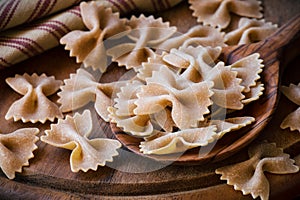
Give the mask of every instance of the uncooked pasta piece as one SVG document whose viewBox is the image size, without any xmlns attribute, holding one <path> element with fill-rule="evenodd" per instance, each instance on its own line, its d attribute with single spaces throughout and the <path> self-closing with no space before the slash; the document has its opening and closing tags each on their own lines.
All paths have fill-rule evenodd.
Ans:
<svg viewBox="0 0 300 200">
<path fill-rule="evenodd" d="M 241 93 L 244 89 L 244 88 L 241 84 L 241 79 L 237 78 L 237 72 L 231 70 L 230 66 L 225 66 L 223 62 L 218 62 L 216 66 L 215 66 L 206 74 L 204 78 L 205 80 L 209 80 L 214 82 L 214 86 L 212 90 L 214 93 L 212 97 L 211 97 L 213 102 L 219 106 L 224 108 L 238 110 L 242 109 L 244 106 L 242 102 L 245 96 Z"/>
<path fill-rule="evenodd" d="M 243 92 L 249 92 L 251 87 L 256 86 L 256 83 L 259 78 L 260 80 L 260 74 L 264 65 L 262 64 L 263 60 L 258 57 L 261 56 L 257 53 L 255 53 L 241 59 L 230 65 L 230 66 L 232 70 L 237 72 L 237 77 L 241 79 L 242 80 L 241 85 L 245 87 L 244 88 Z"/>
<path fill-rule="evenodd" d="M 299 106 L 296 110 L 286 116 L 284 120 L 282 122 L 280 126 L 282 129 L 289 128 L 290 128 L 291 131 L 298 130 L 296 131 L 300 132 L 300 108 Z M 300 82 L 298 85 L 290 84 L 289 87 L 285 86 L 282 86 L 281 89 L 282 93 L 291 101 L 300 106 Z"/>
<path fill-rule="evenodd" d="M 261 2 L 257 0 L 213 0 L 209 1 L 205 0 L 189 0 L 190 5 L 191 3 L 190 9 L 193 10 L 193 17 L 197 17 L 197 21 L 206 24 L 210 25 L 214 27 L 219 27 L 223 29 L 227 27 L 230 24 L 232 16 L 230 15 L 234 14 L 242 17 L 259 18 L 263 16 L 261 12 L 262 8 L 260 7 Z"/>
<path fill-rule="evenodd" d="M 48 99 L 47 97 L 56 93 L 56 92 L 62 84 L 62 81 L 56 80 L 54 76 L 48 77 L 44 74 L 40 75 L 40 76 L 35 73 L 30 76 L 26 73 L 22 75 L 16 75 L 15 77 L 7 78 L 6 82 L 10 87 L 23 96 L 23 97 L 14 102 L 10 107 L 5 116 L 5 119 L 8 120 L 12 118 L 14 119 L 14 121 L 22 120 L 22 122 L 30 122 L 34 123 L 38 122 L 45 123 L 47 120 L 54 121 L 55 118 L 61 118 L 63 117 L 61 112 L 56 104 Z"/>
<path fill-rule="evenodd" d="M 35 128 L 23 128 L 15 131 L 11 133 L 4 134 L 0 134 L 0 153 L 1 157 L 0 162 L 0 167 L 5 175 L 10 179 L 15 179 L 15 172 L 22 172 L 22 166 L 29 166 L 29 159 L 34 157 L 33 151 L 38 148 L 35 143 L 40 139 L 36 136 L 39 132 L 39 129 Z"/>
<path fill-rule="evenodd" d="M 299 85 L 291 84 L 287 87 L 288 86 L 281 86 L 281 88 L 280 88 L 282 93 L 291 101 L 300 106 L 300 83 L 297 84 Z"/>
<path fill-rule="evenodd" d="M 198 121 L 204 120 L 204 115 L 210 112 L 208 108 L 212 103 L 210 99 L 212 93 L 210 88 L 214 85 L 211 81 L 195 83 L 186 79 L 175 73 L 166 67 L 161 67 L 159 71 L 154 71 L 152 77 L 146 79 L 146 85 L 142 86 L 141 91 L 137 93 L 138 99 L 134 102 L 137 106 L 134 110 L 135 115 L 142 115 L 153 114 L 162 110 L 167 107 L 171 107 L 172 118 L 177 127 L 181 129 L 196 127 Z"/>
<path fill-rule="evenodd" d="M 111 48 L 107 51 L 110 56 L 112 56 L 112 60 L 118 62 L 118 66 L 126 66 L 127 69 L 132 69 L 133 67 L 136 71 L 140 67 L 142 62 L 146 62 L 149 57 L 154 57 L 155 54 L 151 48 L 156 46 L 166 40 L 173 35 L 177 31 L 176 27 L 170 27 L 168 22 L 163 22 L 161 18 L 156 19 L 152 16 L 146 17 L 143 14 L 138 17 L 132 16 L 128 23 L 127 23 L 132 29 L 127 36 L 132 40 L 132 42 L 120 44 Z"/>
<path fill-rule="evenodd" d="M 119 13 L 113 13 L 111 8 L 106 8 L 101 2 L 93 1 L 87 3 L 83 1 L 80 5 L 81 15 L 84 23 L 88 30 L 86 31 L 78 30 L 72 31 L 67 34 L 61 38 L 60 43 L 66 45 L 65 48 L 66 50 L 70 50 L 70 56 L 75 56 L 78 63 L 84 62 L 83 63 L 85 67 L 91 67 L 95 70 L 98 69 L 102 72 L 105 72 L 107 68 L 107 58 L 106 49 L 104 45 L 104 40 L 110 38 L 114 38 L 122 37 L 130 28 L 126 24 L 126 20 L 119 17 Z"/>
<path fill-rule="evenodd" d="M 185 33 L 174 36 L 173 37 L 166 40 L 157 46 L 156 45 L 156 50 L 159 51 L 169 51 L 174 48 L 178 48 L 182 46 L 186 47 L 189 46 L 209 46 L 214 47 L 221 46 L 225 46 L 224 39 L 224 37 L 225 33 L 223 33 L 218 29 L 214 28 L 210 26 L 196 25 L 191 28 Z"/>
<path fill-rule="evenodd" d="M 106 121 L 109 121 L 107 107 L 111 106 L 112 102 L 111 98 L 114 94 L 118 92 L 120 87 L 126 83 L 126 81 L 120 81 L 108 83 L 98 83 L 95 79 L 90 73 L 80 67 L 76 72 L 76 74 L 71 74 L 69 79 L 64 79 L 64 84 L 61 88 L 61 92 L 58 93 L 59 98 L 58 101 L 61 104 L 60 109 L 64 112 L 68 112 L 73 111 L 82 107 L 86 105 L 90 102 L 95 102 L 94 105 L 95 109 L 100 117 Z"/>
<path fill-rule="evenodd" d="M 217 139 L 220 139 L 225 134 L 229 132 L 237 130 L 250 124 L 255 121 L 255 118 L 251 117 L 235 117 L 231 118 L 227 118 L 223 120 L 219 120 L 215 119 L 210 120 L 204 123 L 205 126 L 211 125 L 215 125 L 217 129 L 216 131 L 216 135 Z"/>
<path fill-rule="evenodd" d="M 130 135 L 132 135 L 136 137 L 144 137 L 149 136 L 153 133 L 154 129 L 154 128 L 150 120 L 150 116 L 148 115 L 136 115 L 120 116 L 116 114 L 117 110 L 117 109 L 113 107 L 109 107 L 108 110 L 110 113 L 111 122 L 116 123 L 117 127 L 121 128 L 122 130 Z"/>
<path fill-rule="evenodd" d="M 157 71 L 159 70 L 161 66 L 165 66 L 170 68 L 170 69 L 175 71 L 179 73 L 182 68 L 185 68 L 185 64 L 184 63 L 179 67 L 181 68 L 176 67 L 179 65 L 175 66 L 174 66 L 163 60 L 163 58 L 164 56 L 170 54 L 166 52 L 162 52 L 162 54 L 161 55 L 157 54 L 155 54 L 153 58 L 150 58 L 146 61 L 148 62 L 143 62 L 140 68 L 138 69 L 137 74 L 137 78 L 138 78 L 143 81 L 145 81 L 145 79 L 152 76 L 153 71 Z M 175 57 L 174 59 L 180 59 L 179 57 Z M 183 62 L 185 62 L 184 60 Z M 189 65 L 188 63 L 187 65 Z"/>
<path fill-rule="evenodd" d="M 56 147 L 64 148 L 72 151 L 70 158 L 70 164 L 72 172 L 77 172 L 80 170 L 86 172 L 91 169 L 92 170 L 97 170 L 98 166 L 104 166 L 108 162 L 113 162 L 113 157 L 118 155 L 117 151 L 121 146 L 120 142 L 116 140 L 106 138 L 102 138 L 88 139 L 89 135 L 93 132 L 93 124 L 91 114 L 89 110 L 85 110 L 82 114 L 77 113 L 73 116 L 67 115 L 65 119 L 59 119 L 57 124 L 52 124 L 50 130 L 46 130 L 45 133 L 46 135 L 41 136 L 41 140 L 46 143 Z"/>
<path fill-rule="evenodd" d="M 291 132 L 292 131 L 298 130 L 296 131 L 300 132 L 300 107 L 297 108 L 297 109 L 286 116 L 282 122 L 280 126 L 282 129 L 289 128 L 290 128 Z"/>
<path fill-rule="evenodd" d="M 121 87 L 120 91 L 115 99 L 114 98 L 115 103 L 113 107 L 108 108 L 109 115 L 111 122 L 115 123 L 117 127 L 121 128 L 125 132 L 134 136 L 143 137 L 151 135 L 154 129 L 152 124 L 150 120 L 150 115 L 135 115 L 133 110 L 136 108 L 135 102 L 137 97 L 136 95 L 141 86 L 145 84 L 139 81 L 131 81 L 133 82 L 128 82 L 125 86 Z"/>
<path fill-rule="evenodd" d="M 264 173 L 265 172 L 276 174 L 284 174 L 295 173 L 299 171 L 299 167 L 294 164 L 294 160 L 290 159 L 288 154 L 284 153 L 282 149 L 276 147 L 275 143 L 268 143 L 264 142 L 262 143 L 257 143 L 250 146 L 248 150 L 249 160 L 239 163 L 234 164 L 216 169 L 216 173 L 222 175 L 220 180 L 226 180 L 228 184 L 234 186 L 234 190 L 240 190 L 244 195 L 251 194 L 254 199 L 259 197 L 263 200 L 267 200 L 269 198 L 270 186 L 267 178 Z"/>
<path fill-rule="evenodd" d="M 266 38 L 276 31 L 277 29 L 277 25 L 272 24 L 271 22 L 267 22 L 266 23 L 264 19 L 261 20 L 245 18 L 241 18 L 240 20 L 237 28 L 230 32 L 226 33 L 225 38 L 225 43 L 229 45 L 235 45 L 248 44 L 264 40 Z"/>
<path fill-rule="evenodd" d="M 134 103 L 138 97 L 137 98 L 137 93 L 141 88 L 141 86 L 145 84 L 140 81 L 135 80 L 131 82 L 129 82 L 124 86 L 120 88 L 120 92 L 118 94 L 117 92 L 117 97 L 114 99 L 115 103 L 114 107 L 118 109 L 117 110 L 116 114 L 119 116 L 127 116 L 134 115 L 134 111 L 133 111 L 136 107 L 136 105 Z"/>
<path fill-rule="evenodd" d="M 172 49 L 169 54 L 165 55 L 162 59 L 169 64 L 178 67 L 176 68 L 181 68 L 186 69 L 181 74 L 181 76 L 186 78 L 194 82 L 199 82 L 204 80 L 204 78 L 216 64 L 215 63 L 221 53 L 222 47 L 204 47 L 200 46 L 196 47 L 188 46 L 190 47 L 181 47 L 178 49 Z"/>
<path fill-rule="evenodd" d="M 257 82 L 257 85 L 255 86 L 250 87 L 250 91 L 248 92 L 244 92 L 242 93 L 246 96 L 245 97 L 242 101 L 242 102 L 244 105 L 249 104 L 249 103 L 259 99 L 262 94 L 263 94 L 264 88 L 264 84 L 260 83 L 262 82 Z"/>
<path fill-rule="evenodd" d="M 140 143 L 140 151 L 146 154 L 168 154 L 175 153 L 184 152 L 189 149 L 202 146 L 205 146 L 212 142 L 216 139 L 216 126 L 208 126 L 208 127 L 188 129 L 182 130 L 181 131 L 164 134 L 160 137 L 158 137 L 152 140 L 148 140 Z"/>
</svg>

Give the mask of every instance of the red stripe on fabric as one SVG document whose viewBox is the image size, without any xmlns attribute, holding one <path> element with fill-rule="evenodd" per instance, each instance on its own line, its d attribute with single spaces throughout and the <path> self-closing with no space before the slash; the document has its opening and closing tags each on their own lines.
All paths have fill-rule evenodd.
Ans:
<svg viewBox="0 0 300 200">
<path fill-rule="evenodd" d="M 38 10 L 41 5 L 42 0 L 39 0 L 36 5 L 32 12 L 32 13 L 26 21 L 28 22 L 32 21 L 35 17 L 36 14 Z"/>
<path fill-rule="evenodd" d="M 4 66 L 3 64 L 1 66 L 0 64 L 0 67 L 6 67 L 12 65 L 12 63 L 11 63 L 6 60 L 4 59 L 6 58 L 1 57 L 0 60 L 2 63 L 4 63 Z"/>
<path fill-rule="evenodd" d="M 31 57 L 30 53 L 26 52 L 25 49 L 24 49 L 21 47 L 17 45 L 7 43 L 3 42 L 0 42 L 0 47 L 1 45 L 5 47 L 9 47 L 14 48 L 18 50 L 24 54 L 28 57 Z"/>
<path fill-rule="evenodd" d="M 4 13 L 2 11 L 5 5 L 9 3 L 9 1 L 2 1 L 2 4 L 0 6 L 0 13 Z"/>
<path fill-rule="evenodd" d="M 10 14 L 8 13 L 10 13 L 13 6 L 15 2 L 16 1 L 11 1 L 7 3 L 4 8 L 3 11 L 0 16 L 0 28 L 3 28 L 8 15 Z"/>
<path fill-rule="evenodd" d="M 41 52 L 45 51 L 43 47 L 42 47 L 35 41 L 29 38 L 21 37 L 12 37 L 0 36 L 0 41 L 3 40 L 9 41 L 13 41 L 17 40 L 18 41 L 25 41 L 36 47 L 37 51 L 39 51 Z"/>
<path fill-rule="evenodd" d="M 112 0 L 107 0 L 114 5 L 114 6 L 120 11 L 118 12 L 125 13 L 125 12 L 122 8 L 116 1 Z"/>
<path fill-rule="evenodd" d="M 26 49 L 31 53 L 33 54 L 31 55 L 36 55 L 41 52 L 36 49 L 32 44 L 28 43 L 29 42 L 25 40 L 13 39 L 4 39 L 0 38 L 0 43 L 2 42 L 13 45 L 13 44 L 18 45 L 21 47 L 25 47 L 23 48 Z"/>
<path fill-rule="evenodd" d="M 33 27 L 36 29 L 46 31 L 50 33 L 52 35 L 59 41 L 61 37 L 65 35 L 66 34 L 71 31 L 66 25 L 58 21 L 50 21 L 44 24 L 41 24 L 37 26 Z"/>
<path fill-rule="evenodd" d="M 61 36 L 56 33 L 56 32 L 51 29 L 48 28 L 50 27 L 44 26 L 42 27 L 37 27 L 36 30 L 40 30 L 45 31 L 49 33 L 54 37 L 55 37 L 57 41 L 59 41 L 61 37 Z"/>
<path fill-rule="evenodd" d="M 57 20 L 51 20 L 44 23 L 40 24 L 25 24 L 27 25 L 23 27 L 23 31 L 25 29 L 33 30 L 31 29 L 36 29 L 42 27 L 49 27 L 55 31 L 57 31 L 57 32 L 62 34 L 63 35 L 71 31 L 72 31 L 67 25 Z"/>
<path fill-rule="evenodd" d="M 17 2 L 15 6 L 13 8 L 11 12 L 6 21 L 6 22 L 3 27 L 6 27 L 7 25 L 11 20 L 20 2 L 20 0 L 14 2 Z"/>
<path fill-rule="evenodd" d="M 38 13 L 36 15 L 34 19 L 38 18 L 46 14 L 46 12 L 48 9 L 50 5 L 51 1 L 52 0 L 44 0 L 44 2 L 42 4 L 41 8 L 40 8 Z"/>
<path fill-rule="evenodd" d="M 71 9 L 66 12 L 74 14 L 77 16 L 81 18 L 80 8 L 81 7 L 77 6 L 73 9 Z"/>
<path fill-rule="evenodd" d="M 68 32 L 72 31 L 67 25 L 59 21 L 55 20 L 52 20 L 49 22 L 57 24 L 61 26 L 62 29 L 63 27 L 66 31 L 64 32 Z"/>
<path fill-rule="evenodd" d="M 57 0 L 52 0 L 51 2 L 51 6 L 50 4 L 48 11 L 44 14 L 45 16 L 49 14 L 53 9 L 57 2 Z"/>
</svg>

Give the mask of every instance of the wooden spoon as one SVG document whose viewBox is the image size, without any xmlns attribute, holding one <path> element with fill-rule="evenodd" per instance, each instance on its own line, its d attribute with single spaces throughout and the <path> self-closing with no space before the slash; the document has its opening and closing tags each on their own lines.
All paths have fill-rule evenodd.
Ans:
<svg viewBox="0 0 300 200">
<path fill-rule="evenodd" d="M 246 106 L 239 114 L 246 116 L 252 116 L 256 119 L 255 123 L 248 127 L 233 133 L 228 133 L 213 146 L 212 150 L 210 146 L 202 148 L 202 153 L 199 154 L 199 148 L 190 150 L 181 155 L 145 155 L 141 153 L 139 149 L 140 139 L 127 135 L 115 126 L 115 124 L 111 124 L 112 129 L 117 139 L 121 141 L 128 149 L 140 155 L 163 162 L 173 162 L 176 164 L 202 164 L 208 162 L 214 162 L 222 160 L 232 155 L 255 139 L 270 120 L 276 108 L 278 100 L 278 87 L 280 79 L 280 67 L 279 56 L 283 54 L 284 47 L 296 39 L 296 36 L 300 29 L 300 14 L 299 14 L 280 27 L 276 32 L 266 39 L 260 42 L 244 45 L 231 46 L 223 48 L 221 59 L 227 64 L 231 64 L 242 58 L 254 53 L 259 53 L 261 59 L 263 59 L 264 68 L 261 77 L 265 87 L 264 94 L 260 99 Z M 206 148 L 208 152 L 204 152 Z"/>
</svg>

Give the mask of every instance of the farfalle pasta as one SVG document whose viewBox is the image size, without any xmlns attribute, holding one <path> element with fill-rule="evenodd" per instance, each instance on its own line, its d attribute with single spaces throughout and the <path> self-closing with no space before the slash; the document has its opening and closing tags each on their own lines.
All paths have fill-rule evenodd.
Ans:
<svg viewBox="0 0 300 200">
<path fill-rule="evenodd" d="M 253 19 L 262 17 L 260 2 L 256 0 L 211 0 L 189 0 L 191 10 L 199 23 L 192 27 L 185 33 L 178 33 L 176 27 L 160 18 L 143 15 L 121 19 L 119 14 L 104 6 L 103 2 L 92 1 L 80 3 L 80 11 L 86 30 L 72 31 L 61 38 L 60 42 L 73 58 L 85 68 L 91 67 L 94 71 L 90 73 L 81 67 L 63 82 L 50 77 L 25 74 L 7 79 L 7 83 L 17 92 L 25 96 L 22 99 L 14 103 L 7 113 L 6 119 L 10 119 L 43 123 L 47 120 L 53 121 L 55 117 L 60 119 L 40 138 L 44 142 L 54 146 L 71 150 L 70 163 L 72 172 L 95 170 L 109 162 L 113 161 L 113 157 L 118 155 L 118 150 L 121 146 L 120 141 L 104 138 L 88 139 L 94 128 L 91 113 L 85 106 L 92 102 L 97 113 L 105 122 L 115 123 L 117 127 L 129 135 L 141 139 L 139 147 L 141 153 L 161 155 L 185 152 L 189 149 L 206 146 L 219 140 L 226 134 L 240 129 L 254 122 L 256 118 L 249 116 L 234 116 L 234 111 L 243 109 L 247 104 L 260 98 L 265 88 L 259 77 L 263 67 L 259 54 L 253 54 L 237 61 L 230 65 L 222 61 L 222 48 L 230 45 L 251 43 L 263 39 L 277 28 L 276 26 L 261 20 Z M 93 73 L 99 70 L 101 75 L 109 70 L 108 57 L 119 66 L 124 66 L 127 71 L 136 75 L 130 80 L 102 83 L 96 80 Z M 269 171 L 269 160 L 265 158 L 264 147 L 254 148 L 249 153 L 251 166 L 260 163 L 258 174 L 262 174 L 263 166 L 265 162 Z M 20 171 L 21 166 L 29 164 L 25 162 L 9 170 L 5 163 L 0 165 L 6 176 L 13 178 L 16 171 Z M 292 125 L 283 122 L 283 127 L 300 130 L 299 124 L 295 125 L 300 112 L 296 111 L 288 120 Z M 46 98 L 59 90 L 60 109 L 53 103 Z M 265 198 L 266 194 L 242 188 L 245 184 L 239 184 L 236 188 Z M 231 22 L 233 14 L 239 21 L 237 29 L 232 30 Z M 221 178 L 227 179 L 227 168 L 221 168 L 215 172 L 224 174 Z M 288 164 L 292 161 L 279 154 L 279 161 L 283 157 Z M 36 147 L 30 143 L 28 151 L 32 152 Z M 0 144 L 1 151 L 7 147 L 5 142 Z M 30 135 L 37 134 L 37 129 L 32 129 Z M 77 111 L 81 108 L 85 109 L 82 114 Z M 45 111 L 44 108 L 50 108 L 51 112 Z M 0 135 L 0 141 L 5 137 Z M 73 116 L 69 115 L 73 110 Z M 225 116 L 230 112 L 231 116 Z M 64 119 L 62 113 L 66 115 Z"/>
<path fill-rule="evenodd" d="M 128 82 L 121 90 L 114 99 L 115 104 L 109 108 L 111 121 L 125 132 L 133 137 L 143 137 L 145 141 L 141 143 L 140 149 L 143 153 L 150 154 L 164 154 L 181 152 L 188 149 L 206 145 L 214 141 L 222 138 L 224 134 L 237 130 L 254 122 L 254 118 L 249 116 L 230 118 L 222 120 L 215 120 L 214 117 L 220 115 L 220 111 L 219 107 L 232 110 L 240 110 L 247 104 L 259 98 L 263 90 L 263 85 L 259 81 L 263 65 L 261 60 L 258 54 L 254 54 L 237 61 L 231 65 L 225 66 L 224 62 L 218 61 L 221 54 L 221 47 L 207 47 L 199 46 L 195 47 L 191 46 L 183 47 L 177 49 L 173 48 L 168 52 L 164 52 L 160 55 L 149 58 L 147 62 L 142 62 L 142 67 L 138 69 L 137 73 L 136 80 Z M 215 130 L 207 134 L 214 135 L 212 139 L 207 140 L 205 144 L 192 144 L 180 136 L 179 138 L 175 135 L 183 133 L 192 132 L 199 133 L 200 128 L 207 128 L 214 125 Z M 217 104 L 217 110 L 210 108 Z M 182 148 L 175 148 L 176 144 Z"/>
<path fill-rule="evenodd" d="M 163 42 L 157 46 L 156 47 L 156 51 L 169 51 L 174 48 L 178 48 L 182 46 L 184 47 L 191 46 L 209 46 L 214 47 L 221 46 L 225 46 L 224 39 L 224 37 L 225 33 L 220 31 L 219 29 L 216 29 L 210 26 L 196 25 L 188 30 L 186 33 L 181 34 L 178 36 L 174 36 Z"/>
<path fill-rule="evenodd" d="M 112 104 L 111 98 L 118 90 L 120 86 L 125 84 L 126 81 L 121 81 L 109 83 L 98 83 L 93 76 L 87 71 L 81 68 L 76 71 L 76 74 L 71 74 L 69 79 L 64 79 L 64 84 L 61 88 L 61 90 L 58 94 L 59 98 L 58 101 L 61 105 L 60 108 L 63 112 L 67 112 L 74 111 L 86 105 L 90 102 L 94 102 L 94 107 L 100 117 L 106 121 L 109 120 L 108 116 L 108 112 L 106 108 Z"/>
<path fill-rule="evenodd" d="M 23 128 L 15 131 L 11 133 L 4 134 L 0 134 L 0 153 L 1 157 L 0 162 L 0 167 L 5 175 L 10 179 L 15 179 L 15 172 L 22 172 L 22 167 L 30 165 L 28 160 L 34 157 L 33 151 L 38 148 L 35 143 L 40 139 L 36 136 L 39 132 L 39 129 L 35 128 Z"/>
<path fill-rule="evenodd" d="M 216 140 L 216 126 L 210 126 L 206 127 L 189 129 L 185 129 L 181 131 L 174 132 L 165 134 L 152 140 L 144 141 L 146 142 L 141 142 L 140 147 L 141 152 L 145 154 L 168 154 L 175 153 L 184 152 L 189 149 L 202 146 L 205 146 L 212 142 Z"/>
<path fill-rule="evenodd" d="M 190 128 L 173 132 L 168 132 L 156 131 L 152 136 L 144 138 L 146 140 L 140 143 L 140 149 L 144 154 L 155 154 L 157 155 L 184 152 L 190 149 L 197 147 L 201 147 L 206 146 L 215 141 L 223 137 L 227 133 L 232 131 L 237 130 L 250 124 L 255 120 L 253 117 L 236 117 L 234 118 L 230 118 L 223 120 L 209 120 L 200 122 L 198 127 L 194 128 Z"/>
<path fill-rule="evenodd" d="M 248 150 L 249 160 L 239 163 L 234 164 L 216 169 L 215 172 L 222 175 L 220 180 L 226 180 L 228 184 L 234 186 L 234 190 L 240 190 L 244 195 L 251 194 L 254 199 L 259 197 L 263 200 L 267 200 L 269 198 L 270 186 L 267 178 L 263 172 L 268 172 L 274 174 L 284 174 L 295 173 L 299 171 L 299 167 L 294 164 L 294 160 L 290 159 L 288 154 L 284 153 L 282 149 L 279 148 L 273 143 L 262 142 L 264 143 L 258 143 L 250 146 Z"/>
<path fill-rule="evenodd" d="M 288 128 L 292 131 L 296 130 L 300 132 L 300 108 L 299 106 L 296 110 L 286 116 L 282 122 L 280 126 L 283 129 Z M 300 82 L 298 85 L 292 84 L 291 83 L 288 87 L 286 86 L 282 86 L 281 89 L 282 93 L 291 101 L 300 106 Z"/>
<path fill-rule="evenodd" d="M 224 108 L 238 110 L 242 109 L 244 106 L 242 102 L 241 102 L 244 98 L 245 97 L 242 93 L 242 92 L 244 88 L 241 84 L 242 80 L 238 78 L 237 77 L 237 72 L 232 71 L 230 67 L 229 66 L 225 66 L 223 62 L 218 62 L 216 66 L 212 68 L 206 76 L 204 79 L 209 80 L 214 82 L 214 88 L 211 90 L 215 93 L 212 97 L 213 102 L 219 106 Z"/>
<path fill-rule="evenodd" d="M 196 127 L 198 121 L 204 120 L 204 115 L 209 113 L 208 107 L 212 104 L 210 97 L 213 93 L 209 90 L 213 86 L 213 82 L 203 82 L 195 83 L 184 78 L 176 74 L 167 67 L 161 67 L 159 71 L 154 71 L 151 78 L 146 79 L 146 85 L 141 87 L 141 92 L 137 93 L 138 99 L 134 102 L 137 106 L 134 110 L 134 114 L 141 115 L 152 114 L 160 111 L 168 106 L 171 106 L 172 112 L 172 118 L 175 124 L 181 129 Z"/>
<path fill-rule="evenodd" d="M 205 121 L 201 123 L 200 123 L 199 127 L 216 126 L 216 138 L 219 139 L 225 135 L 223 134 L 225 134 L 232 131 L 238 130 L 254 122 L 255 120 L 255 118 L 251 117 L 243 116 L 245 117 L 240 117 L 226 118 L 222 120 L 218 119 L 213 119 Z"/>
<path fill-rule="evenodd" d="M 118 127 L 122 128 L 125 132 L 135 136 L 142 137 L 148 136 L 152 134 L 154 129 L 152 124 L 150 120 L 150 115 L 135 115 L 134 110 L 137 106 L 133 103 L 137 98 L 137 93 L 142 85 L 145 85 L 139 81 L 132 81 L 134 82 L 129 82 L 126 86 L 122 87 L 120 92 L 117 94 L 117 98 L 114 99 L 115 103 L 114 107 L 109 107 L 108 110 L 110 115 L 111 122 L 116 123 Z"/>
<path fill-rule="evenodd" d="M 45 133 L 46 135 L 41 136 L 41 141 L 54 146 L 67 149 L 72 150 L 70 158 L 70 164 L 72 172 L 77 172 L 81 170 L 85 172 L 89 170 L 97 170 L 98 166 L 104 166 L 108 162 L 112 162 L 114 156 L 118 155 L 117 149 L 121 148 L 121 144 L 116 140 L 106 138 L 102 138 L 88 139 L 89 136 L 93 130 L 93 124 L 91 114 L 89 110 L 85 110 L 82 114 L 76 113 L 72 116 L 67 115 L 65 119 L 59 119 L 57 124 L 52 124 L 50 130 L 46 130 Z"/>
<path fill-rule="evenodd" d="M 131 39 L 132 42 L 126 43 L 121 44 L 108 49 L 108 55 L 112 56 L 112 60 L 118 62 L 118 66 L 124 66 L 128 69 L 134 68 L 136 71 L 140 67 L 142 62 L 146 62 L 149 57 L 153 57 L 155 54 L 151 48 L 157 46 L 161 43 L 166 40 L 170 37 L 177 31 L 177 27 L 170 27 L 169 22 L 163 22 L 161 18 L 156 19 L 152 16 L 146 17 L 142 13 L 138 18 L 133 15 L 127 23 L 132 29 L 127 36 Z"/>
<path fill-rule="evenodd" d="M 51 101 L 46 97 L 54 94 L 58 91 L 60 86 L 62 85 L 62 81 L 56 79 L 52 76 L 48 77 L 44 74 L 40 75 L 40 76 L 35 73 L 30 76 L 26 73 L 22 75 L 16 75 L 15 77 L 7 78 L 6 83 L 17 92 L 23 96 L 23 97 L 14 102 L 10 107 L 5 116 L 5 119 L 8 120 L 12 118 L 14 119 L 14 121 L 22 120 L 22 122 L 30 122 L 34 123 L 38 122 L 45 123 L 46 120 L 54 121 L 55 118 L 62 118 L 62 114 L 58 107 L 54 102 Z"/>
<path fill-rule="evenodd" d="M 81 14 L 83 21 L 85 25 L 88 29 L 87 31 L 78 30 L 72 31 L 67 34 L 60 39 L 60 43 L 66 45 L 65 48 L 66 50 L 70 50 L 70 56 L 75 56 L 78 63 L 83 63 L 85 67 L 91 67 L 95 70 L 98 69 L 102 72 L 105 72 L 107 68 L 107 58 L 106 49 L 104 44 L 104 40 L 110 38 L 110 39 L 115 38 L 121 37 L 131 28 L 126 25 L 126 20 L 119 17 L 119 13 L 113 13 L 111 8 L 106 8 L 102 2 L 93 1 L 91 2 L 82 2 L 80 5 Z"/>
<path fill-rule="evenodd" d="M 266 38 L 277 30 L 277 25 L 275 25 L 270 22 L 265 22 L 265 20 L 264 19 L 258 20 L 256 19 L 242 18 L 239 21 L 238 26 L 237 28 L 227 33 L 224 37 L 225 43 L 229 45 L 237 45 L 248 44 L 256 42 L 261 41 Z"/>
<path fill-rule="evenodd" d="M 230 66 L 232 70 L 237 72 L 237 77 L 241 79 L 242 80 L 241 84 L 244 88 L 243 92 L 249 92 L 251 87 L 252 87 L 256 86 L 257 82 L 260 78 L 259 74 L 262 72 L 262 68 L 265 66 L 261 63 L 264 61 L 258 57 L 261 56 L 257 53 L 255 53 L 241 59 L 230 65 Z"/>
<path fill-rule="evenodd" d="M 263 16 L 261 12 L 262 8 L 260 7 L 261 2 L 257 0 L 246 0 L 248 1 L 240 0 L 213 0 L 209 1 L 205 0 L 189 0 L 190 5 L 191 3 L 190 9 L 193 10 L 193 16 L 197 17 L 197 21 L 206 24 L 224 29 L 230 24 L 231 20 L 231 13 L 243 17 L 256 18 L 260 18 Z"/>
</svg>

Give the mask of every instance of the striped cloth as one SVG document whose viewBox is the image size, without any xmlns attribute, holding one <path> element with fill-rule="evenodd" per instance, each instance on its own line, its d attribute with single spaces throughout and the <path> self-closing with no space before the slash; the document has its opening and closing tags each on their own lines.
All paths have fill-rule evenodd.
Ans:
<svg viewBox="0 0 300 200">
<path fill-rule="evenodd" d="M 49 49 L 59 45 L 60 38 L 72 30 L 81 30 L 85 28 L 81 18 L 79 3 L 83 0 L 4 0 L 0 2 L 0 69 L 8 67 L 29 58 L 39 54 Z M 133 11 L 148 12 L 154 12 L 167 9 L 177 4 L 183 0 L 97 0 L 102 1 L 105 6 L 110 7 L 115 11 L 120 12 L 122 16 Z"/>
</svg>

